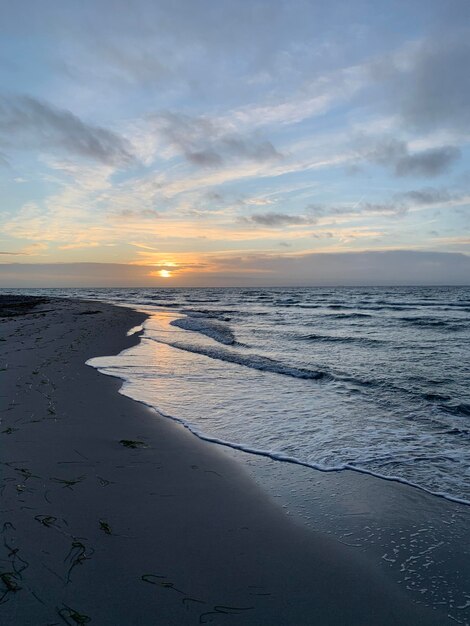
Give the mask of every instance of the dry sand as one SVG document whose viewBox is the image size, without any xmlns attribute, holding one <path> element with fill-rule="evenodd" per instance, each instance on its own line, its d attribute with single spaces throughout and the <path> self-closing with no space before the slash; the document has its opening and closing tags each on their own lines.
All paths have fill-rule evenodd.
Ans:
<svg viewBox="0 0 470 626">
<path fill-rule="evenodd" d="M 126 337 L 127 329 L 144 321 L 144 314 L 99 303 L 50 299 L 29 310 L 29 305 L 2 307 L 8 317 L 0 317 L 1 358 L 0 367 L 2 538 L 0 544 L 0 624 L 16 626 L 90 623 L 98 626 L 215 624 L 264 625 L 409 625 L 447 623 L 446 617 L 412 603 L 404 592 L 335 540 L 296 524 L 255 484 L 242 467 L 216 446 L 201 441 L 178 425 L 118 393 L 121 382 L 102 375 L 84 363 L 93 356 L 115 354 L 138 341 L 138 336 Z"/>
</svg>

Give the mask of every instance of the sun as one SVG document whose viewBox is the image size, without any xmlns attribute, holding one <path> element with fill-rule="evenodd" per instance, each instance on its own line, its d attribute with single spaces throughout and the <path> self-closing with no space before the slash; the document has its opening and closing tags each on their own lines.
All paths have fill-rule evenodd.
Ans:
<svg viewBox="0 0 470 626">
<path fill-rule="evenodd" d="M 163 269 L 159 271 L 159 273 L 160 277 L 165 278 L 171 278 L 171 272 L 167 270 Z"/>
</svg>

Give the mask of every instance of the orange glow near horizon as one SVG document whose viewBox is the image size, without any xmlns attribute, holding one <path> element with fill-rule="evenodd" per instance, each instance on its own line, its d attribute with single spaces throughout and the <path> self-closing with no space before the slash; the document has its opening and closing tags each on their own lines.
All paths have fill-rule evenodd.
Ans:
<svg viewBox="0 0 470 626">
<path fill-rule="evenodd" d="M 171 276 L 172 276 L 170 271 L 163 269 L 159 271 L 160 278 L 161 277 L 167 279 L 167 278 L 171 278 Z"/>
</svg>

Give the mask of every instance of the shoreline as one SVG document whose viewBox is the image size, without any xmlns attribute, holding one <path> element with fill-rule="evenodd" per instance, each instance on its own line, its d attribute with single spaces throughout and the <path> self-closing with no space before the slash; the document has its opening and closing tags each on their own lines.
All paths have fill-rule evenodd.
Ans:
<svg viewBox="0 0 470 626">
<path fill-rule="evenodd" d="M 214 435 L 214 430 L 206 427 L 198 428 L 202 420 L 195 419 L 193 414 L 160 404 L 161 398 L 141 392 L 135 384 L 137 380 L 133 374 L 129 377 L 126 372 L 125 356 L 120 354 L 115 357 L 104 357 L 102 364 L 98 358 L 95 364 L 92 359 L 90 365 L 99 369 L 102 373 L 117 377 L 124 381 L 125 394 L 153 408 L 162 415 L 182 424 L 198 437 L 209 442 L 230 447 L 245 453 L 268 457 L 276 461 L 301 465 L 322 472 L 334 472 L 351 471 L 406 485 L 454 503 L 470 506 L 470 498 L 456 484 L 447 488 L 441 483 L 436 483 L 421 481 L 413 475 L 409 476 L 398 473 L 390 474 L 363 467 L 360 463 L 349 463 L 347 459 L 329 462 L 310 462 L 301 455 L 283 453 L 262 444 L 254 445 L 247 438 L 237 438 L 238 433 Z M 224 341 L 213 335 L 210 325 L 209 330 L 200 328 L 199 313 L 195 317 L 197 328 L 192 328 L 193 324 L 181 324 L 176 322 L 193 320 L 189 311 L 180 312 L 171 308 L 165 309 L 163 303 L 159 303 L 159 308 L 155 310 L 136 304 L 129 304 L 134 310 L 149 313 L 148 328 L 141 336 L 141 344 L 136 351 L 131 351 L 131 360 L 139 356 L 139 349 L 145 357 L 145 343 L 155 342 L 158 350 L 167 345 L 176 356 L 181 353 L 189 353 L 200 360 L 200 369 L 205 366 L 204 359 L 209 367 L 212 360 L 221 367 L 234 364 L 239 368 L 248 368 L 247 372 L 252 373 L 257 370 L 283 375 L 283 370 L 265 368 L 265 362 L 258 366 L 230 354 L 218 354 L 217 350 L 225 351 Z M 163 326 L 157 330 L 165 332 L 171 327 L 188 328 L 183 331 L 190 342 L 193 329 L 195 337 L 206 336 L 218 342 L 213 349 L 198 345 L 193 348 L 184 339 L 166 340 L 160 332 L 155 336 L 156 326 Z M 287 373 L 295 379 L 298 372 L 302 371 L 291 365 L 295 374 Z M 162 323 L 159 317 L 172 318 L 170 322 L 166 320 Z M 123 363 L 125 368 L 119 373 L 119 368 Z"/>
<path fill-rule="evenodd" d="M 3 459 L 2 501 L 4 546 L 1 555 L 4 596 L 0 616 L 11 624 L 76 623 L 81 615 L 98 624 L 195 624 L 199 623 L 280 624 L 430 624 L 447 622 L 447 615 L 412 603 L 410 598 L 360 554 L 353 553 L 324 532 L 306 528 L 290 519 L 231 456 L 139 403 L 117 393 L 122 383 L 84 364 L 89 358 L 117 353 L 138 343 L 139 335 L 126 336 L 126 331 L 144 321 L 144 314 L 95 301 L 48 300 L 24 316 L 1 318 L 2 354 L 2 415 Z"/>
<path fill-rule="evenodd" d="M 162 417 L 182 426 L 199 439 L 216 445 L 247 470 L 263 491 L 280 504 L 285 512 L 298 522 L 315 531 L 320 529 L 344 545 L 360 550 L 372 565 L 384 573 L 397 585 L 402 585 L 416 602 L 439 608 L 446 607 L 450 621 L 454 619 L 459 623 L 468 624 L 470 619 L 470 595 L 465 583 L 470 580 L 469 550 L 470 510 L 467 502 L 459 498 L 435 492 L 406 480 L 379 474 L 353 467 L 330 470 L 289 458 L 211 437 L 195 428 L 191 422 L 163 413 L 138 393 L 134 395 L 131 381 L 100 364 L 92 359 L 90 365 L 107 375 L 124 381 L 120 392 L 150 408 L 158 418 Z M 105 362 L 110 358 L 119 368 L 120 354 L 116 357 L 104 357 Z M 140 328 L 140 339 L 145 337 L 145 321 Z M 156 314 L 143 308 L 142 312 L 152 317 Z M 166 310 L 165 314 L 175 316 L 173 310 Z M 355 493 L 355 501 L 351 502 L 350 493 Z M 137 356 L 140 352 L 138 347 L 132 353 Z M 332 494 L 338 494 L 338 498 L 331 500 Z M 316 488 L 310 487 L 313 480 Z"/>
<path fill-rule="evenodd" d="M 297 458 L 266 450 L 251 448 L 246 445 L 216 438 L 197 430 L 188 422 L 181 418 L 165 414 L 149 403 L 139 399 L 129 397 L 154 411 L 157 417 L 170 420 L 180 425 L 186 429 L 193 435 L 202 441 L 232 450 L 235 454 L 240 452 L 245 454 L 268 459 L 272 461 L 301 467 L 325 474 L 332 474 L 346 472 L 356 473 L 388 482 L 395 483 L 417 490 L 429 496 L 444 500 L 448 502 L 470 508 L 470 501 L 444 492 L 433 491 L 417 483 L 411 482 L 398 476 L 382 474 L 356 466 L 346 464 L 339 467 L 323 467 L 319 465 L 303 461 Z M 105 373 L 104 368 L 86 363 L 95 368 L 103 374 L 124 381 L 126 380 L 115 374 Z"/>
</svg>

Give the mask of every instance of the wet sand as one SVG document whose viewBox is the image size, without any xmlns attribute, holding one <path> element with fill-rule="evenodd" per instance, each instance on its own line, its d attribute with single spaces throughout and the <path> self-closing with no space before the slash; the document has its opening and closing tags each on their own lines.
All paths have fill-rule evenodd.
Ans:
<svg viewBox="0 0 470 626">
<path fill-rule="evenodd" d="M 215 624 L 343 625 L 448 624 L 447 615 L 413 603 L 409 595 L 358 552 L 352 551 L 323 531 L 296 523 L 257 484 L 225 449 L 199 440 L 183 428 L 117 392 L 122 382 L 102 375 L 84 362 L 93 356 L 115 354 L 139 341 L 137 336 L 125 337 L 128 329 L 143 322 L 144 314 L 95 302 L 43 300 L 31 309 L 27 303 L 0 307 L 1 384 L 0 411 L 2 540 L 0 544 L 0 624 L 10 625 L 95 624 L 101 626 Z"/>
</svg>

